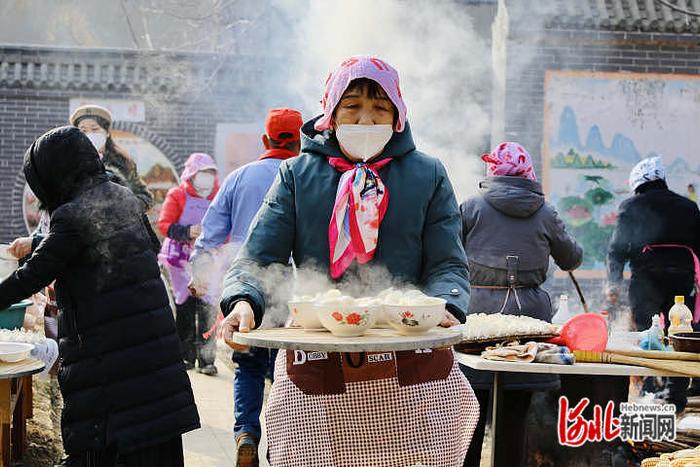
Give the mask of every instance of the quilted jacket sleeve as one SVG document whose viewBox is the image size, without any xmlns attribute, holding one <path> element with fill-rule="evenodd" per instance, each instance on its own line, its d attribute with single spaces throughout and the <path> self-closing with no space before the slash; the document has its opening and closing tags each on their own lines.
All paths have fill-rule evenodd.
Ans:
<svg viewBox="0 0 700 467">
<path fill-rule="evenodd" d="M 442 164 L 436 160 L 435 185 L 435 191 L 428 207 L 423 235 L 423 268 L 421 284 L 423 291 L 428 295 L 439 297 L 446 299 L 448 310 L 461 322 L 465 321 L 470 295 L 469 272 L 466 255 L 461 241 L 461 228 L 462 220 L 453 189 Z"/>
<path fill-rule="evenodd" d="M 58 209 L 51 217 L 49 233 L 44 238 L 28 260 L 11 275 L 0 284 L 0 309 L 4 309 L 21 300 L 29 297 L 54 281 L 68 266 L 70 262 L 83 248 L 81 235 L 76 222 L 72 221 L 65 211 Z"/>
<path fill-rule="evenodd" d="M 158 228 L 163 236 L 170 236 L 171 227 L 177 224 L 183 211 L 186 197 L 183 189 L 179 186 L 169 190 L 161 210 L 157 223 Z M 175 238 L 173 239 L 182 241 L 182 238 Z"/>
</svg>

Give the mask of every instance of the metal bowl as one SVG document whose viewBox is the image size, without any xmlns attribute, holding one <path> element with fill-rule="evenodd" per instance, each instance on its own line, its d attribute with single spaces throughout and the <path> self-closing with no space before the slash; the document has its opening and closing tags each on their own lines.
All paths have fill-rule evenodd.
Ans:
<svg viewBox="0 0 700 467">
<path fill-rule="evenodd" d="M 700 332 L 682 332 L 670 336 L 671 343 L 675 351 L 682 352 L 689 352 L 700 353 Z"/>
</svg>

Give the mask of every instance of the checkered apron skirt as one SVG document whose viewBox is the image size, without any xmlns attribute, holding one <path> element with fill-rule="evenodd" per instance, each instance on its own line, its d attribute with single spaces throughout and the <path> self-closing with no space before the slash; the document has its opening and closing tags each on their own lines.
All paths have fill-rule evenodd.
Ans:
<svg viewBox="0 0 700 467">
<path fill-rule="evenodd" d="M 459 369 L 452 348 L 401 352 L 339 354 L 335 353 L 292 351 L 280 352 L 276 360 L 275 379 L 265 408 L 265 420 L 268 443 L 268 457 L 271 467 L 292 466 L 296 467 L 391 466 L 399 467 L 418 466 L 461 466 L 479 417 L 479 405 L 468 382 Z"/>
</svg>

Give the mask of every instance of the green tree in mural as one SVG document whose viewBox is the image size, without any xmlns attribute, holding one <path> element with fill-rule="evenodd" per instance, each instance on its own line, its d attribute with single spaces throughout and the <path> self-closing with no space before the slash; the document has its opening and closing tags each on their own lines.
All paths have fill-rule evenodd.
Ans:
<svg viewBox="0 0 700 467">
<path fill-rule="evenodd" d="M 609 184 L 604 177 L 598 176 L 584 175 L 583 180 L 595 185 L 581 196 L 568 196 L 561 199 L 558 204 L 558 208 L 571 233 L 583 247 L 584 255 L 583 268 L 593 268 L 597 262 L 605 262 L 608 244 L 614 230 L 614 225 L 602 225 L 595 221 L 596 211 L 614 200 L 614 194 L 603 187 Z"/>
</svg>

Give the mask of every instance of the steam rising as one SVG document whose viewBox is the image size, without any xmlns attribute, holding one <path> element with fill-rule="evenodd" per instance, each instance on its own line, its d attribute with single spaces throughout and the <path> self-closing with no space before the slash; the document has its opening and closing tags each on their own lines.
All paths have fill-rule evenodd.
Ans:
<svg viewBox="0 0 700 467">
<path fill-rule="evenodd" d="M 417 149 L 442 160 L 446 165 L 459 202 L 476 191 L 477 181 L 483 174 L 482 164 L 477 157 L 489 146 L 490 122 L 486 104 L 490 98 L 491 56 L 487 45 L 476 33 L 466 7 L 450 1 L 357 0 L 341 2 L 310 0 L 300 7 L 300 1 L 282 0 L 278 4 L 294 21 L 293 42 L 297 47 L 290 47 L 290 70 L 287 83 L 289 95 L 299 95 L 306 117 L 319 114 L 324 82 L 329 72 L 348 56 L 364 54 L 375 55 L 385 60 L 398 70 Z"/>
</svg>

